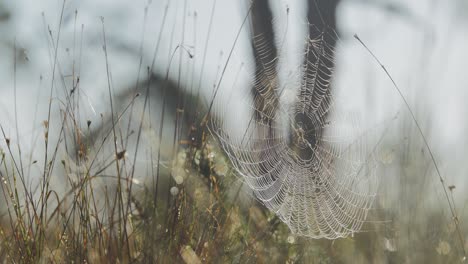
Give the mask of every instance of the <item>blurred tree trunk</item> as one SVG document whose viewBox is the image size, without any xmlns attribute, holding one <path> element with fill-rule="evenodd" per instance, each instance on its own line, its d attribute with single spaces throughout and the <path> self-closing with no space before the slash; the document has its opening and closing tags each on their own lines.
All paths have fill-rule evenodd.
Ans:
<svg viewBox="0 0 468 264">
<path fill-rule="evenodd" d="M 268 0 L 254 0 L 252 5 L 251 20 L 251 34 L 253 50 L 255 58 L 255 82 L 252 88 L 252 93 L 255 105 L 255 110 L 254 117 L 256 121 L 261 121 L 268 124 L 274 116 L 279 100 L 278 95 L 278 82 L 276 69 L 278 52 L 275 42 L 275 33 L 273 28 L 271 7 Z M 326 44 L 322 53 L 333 54 L 333 50 L 336 44 L 336 10 L 340 0 L 308 0 L 308 9 L 307 18 L 309 22 L 309 38 L 313 40 L 322 39 Z M 322 64 L 318 71 L 325 80 L 329 80 L 334 66 L 334 58 Z M 320 56 L 317 58 L 317 52 L 308 52 L 304 59 L 304 65 L 307 69 L 307 63 L 311 64 L 321 60 Z M 317 91 L 314 85 L 303 83 L 308 86 L 312 96 L 311 100 L 316 100 L 317 96 L 323 97 L 323 91 Z M 326 86 L 327 95 L 330 89 Z"/>
<path fill-rule="evenodd" d="M 275 43 L 275 35 L 272 22 L 272 14 L 269 2 L 268 0 L 254 0 L 251 13 L 251 32 L 252 43 L 255 60 L 255 82 L 252 91 L 255 104 L 255 110 L 254 117 L 256 121 L 260 121 L 266 123 L 270 123 L 278 104 L 277 83 L 277 74 L 276 70 L 277 62 L 277 56 L 278 52 Z"/>
<path fill-rule="evenodd" d="M 337 39 L 336 28 L 336 10 L 339 0 L 308 0 L 308 10 L 307 14 L 308 24 L 308 38 L 305 48 L 305 53 L 303 65 L 303 75 L 299 95 L 300 105 L 304 108 L 302 113 L 297 113 L 294 118 L 295 127 L 291 127 L 291 131 L 301 128 L 306 131 L 303 137 L 314 147 L 297 149 L 299 155 L 302 159 L 309 160 L 315 156 L 314 151 L 315 145 L 319 143 L 330 110 L 333 103 L 331 91 L 335 60 L 334 51 Z M 291 133 L 290 138 L 290 142 L 296 142 L 292 146 L 300 145 L 301 134 Z M 312 116 L 320 119 L 318 124 Z"/>
<path fill-rule="evenodd" d="M 308 0 L 308 11 L 307 16 L 309 23 L 309 33 L 311 38 L 315 37 L 316 31 L 312 26 L 316 26 L 319 30 L 328 30 L 336 32 L 336 10 L 340 0 Z M 335 44 L 335 41 L 331 40 L 333 42 L 329 44 Z"/>
</svg>

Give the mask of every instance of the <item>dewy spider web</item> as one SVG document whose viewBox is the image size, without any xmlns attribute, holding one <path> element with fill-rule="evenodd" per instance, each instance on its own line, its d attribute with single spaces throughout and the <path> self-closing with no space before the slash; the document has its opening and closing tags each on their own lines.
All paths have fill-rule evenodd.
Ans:
<svg viewBox="0 0 468 264">
<path fill-rule="evenodd" d="M 329 39 L 337 37 L 331 33 L 318 31 L 314 38 L 308 39 L 305 48 L 306 63 L 297 71 L 299 81 L 280 86 L 275 75 L 277 68 L 273 69 L 275 63 L 263 59 L 269 57 L 262 36 L 256 37 L 254 41 L 261 66 L 257 71 L 253 86 L 256 92 L 252 101 L 245 97 L 242 105 L 252 111 L 244 134 L 233 133 L 229 128 L 229 124 L 223 122 L 225 116 L 234 109 L 227 106 L 217 105 L 209 130 L 218 138 L 234 167 L 252 190 L 256 198 L 288 225 L 292 233 L 301 236 L 333 239 L 346 236 L 361 230 L 376 195 L 377 183 L 375 175 L 375 162 L 366 136 L 359 127 L 359 123 L 348 114 L 340 113 L 330 91 L 330 87 L 334 65 L 334 46 L 329 44 Z M 291 86 L 299 87 L 296 94 L 291 96 Z"/>
</svg>

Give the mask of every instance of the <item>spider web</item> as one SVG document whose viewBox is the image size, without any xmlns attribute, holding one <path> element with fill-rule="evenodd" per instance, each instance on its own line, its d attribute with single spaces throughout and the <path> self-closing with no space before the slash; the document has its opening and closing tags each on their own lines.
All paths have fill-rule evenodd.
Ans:
<svg viewBox="0 0 468 264">
<path fill-rule="evenodd" d="M 334 67 L 334 46 L 330 44 L 330 40 L 336 41 L 336 36 L 329 32 L 317 31 L 313 38 L 307 39 L 303 56 L 306 60 L 303 65 L 294 71 L 299 78 L 284 85 L 279 85 L 278 80 L 274 61 L 265 59 L 271 57 L 263 44 L 266 39 L 262 36 L 254 37 L 254 44 L 261 67 L 257 67 L 256 77 L 252 85 L 255 89 L 254 98 L 249 100 L 250 96 L 246 96 L 241 104 L 252 112 L 244 133 L 233 133 L 224 116 L 234 109 L 227 106 L 219 105 L 210 126 L 211 133 L 218 138 L 223 148 L 236 170 L 243 178 L 253 192 L 256 198 L 288 225 L 292 233 L 299 236 L 334 239 L 347 236 L 361 230 L 374 201 L 377 189 L 376 164 L 374 160 L 372 146 L 368 143 L 366 131 L 360 128 L 359 119 L 348 113 L 338 110 L 337 100 L 333 98 L 330 89 Z"/>
</svg>

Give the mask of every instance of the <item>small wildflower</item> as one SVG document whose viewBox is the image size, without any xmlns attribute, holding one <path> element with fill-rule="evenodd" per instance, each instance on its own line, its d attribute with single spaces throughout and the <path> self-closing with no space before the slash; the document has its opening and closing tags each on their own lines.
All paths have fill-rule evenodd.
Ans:
<svg viewBox="0 0 468 264">
<path fill-rule="evenodd" d="M 179 189 L 175 186 L 171 188 L 170 191 L 171 195 L 175 196 L 179 193 Z"/>
<path fill-rule="evenodd" d="M 448 242 L 444 241 L 440 241 L 436 250 L 439 255 L 448 255 L 450 253 L 451 249 L 450 244 Z"/>
</svg>

